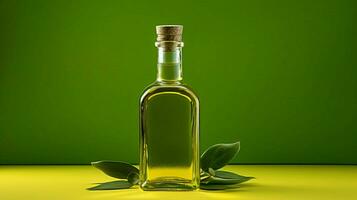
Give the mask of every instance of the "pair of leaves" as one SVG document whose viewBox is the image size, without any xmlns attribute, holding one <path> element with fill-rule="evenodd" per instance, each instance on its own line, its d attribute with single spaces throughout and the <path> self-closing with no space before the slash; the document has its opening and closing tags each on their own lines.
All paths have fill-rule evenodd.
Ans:
<svg viewBox="0 0 357 200">
<path fill-rule="evenodd" d="M 209 168 L 216 170 L 221 168 L 228 164 L 238 153 L 240 149 L 240 142 L 235 142 L 237 143 L 227 144 L 217 144 L 210 147 L 203 153 L 200 159 L 200 166 L 203 171 L 208 172 L 209 172 Z"/>
<path fill-rule="evenodd" d="M 248 177 L 236 174 L 232 172 L 224 171 L 215 171 L 221 168 L 228 164 L 238 153 L 240 149 L 240 142 L 230 144 L 217 144 L 210 147 L 203 153 L 200 159 L 200 163 L 202 171 L 201 178 L 200 188 L 208 190 L 218 190 L 234 188 L 240 187 L 237 185 L 249 180 L 254 177 Z"/>
<path fill-rule="evenodd" d="M 240 149 L 240 142 L 229 144 L 217 144 L 210 147 L 203 153 L 200 159 L 201 171 L 201 181 L 200 188 L 207 190 L 220 190 L 233 188 L 237 188 L 240 183 L 247 181 L 254 177 L 248 177 L 236 174 L 232 172 L 217 170 L 228 164 L 238 153 Z M 135 167 L 130 164 L 124 162 L 114 161 L 100 161 L 96 162 L 91 162 L 93 166 L 99 169 L 108 175 L 115 178 L 121 179 L 123 180 L 114 181 L 100 184 L 96 186 L 88 189 L 91 190 L 103 190 L 126 189 L 138 184 L 139 180 L 139 170 Z"/>
<path fill-rule="evenodd" d="M 116 161 L 98 161 L 96 162 L 92 162 L 91 164 L 95 167 L 99 169 L 109 176 L 119 179 L 124 179 L 122 180 L 114 181 L 103 183 L 101 183 L 98 185 L 87 189 L 90 190 L 106 190 L 123 189 L 127 189 L 133 186 L 134 185 L 138 184 L 139 180 L 139 170 L 135 167 L 128 163 Z"/>
</svg>

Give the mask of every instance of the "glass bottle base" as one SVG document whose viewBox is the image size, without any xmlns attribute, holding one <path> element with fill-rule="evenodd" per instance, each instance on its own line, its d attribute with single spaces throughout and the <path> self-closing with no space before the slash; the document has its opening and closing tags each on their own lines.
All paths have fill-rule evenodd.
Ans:
<svg viewBox="0 0 357 200">
<path fill-rule="evenodd" d="M 193 183 L 192 180 L 188 180 L 177 178 L 166 177 L 162 177 L 162 178 L 154 180 L 148 181 L 143 182 L 140 186 L 144 191 L 185 191 L 196 190 L 198 187 L 198 185 Z"/>
</svg>

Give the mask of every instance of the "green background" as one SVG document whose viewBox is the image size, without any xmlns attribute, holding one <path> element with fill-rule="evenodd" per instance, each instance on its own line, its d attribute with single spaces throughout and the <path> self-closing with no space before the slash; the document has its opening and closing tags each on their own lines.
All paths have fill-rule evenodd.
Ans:
<svg viewBox="0 0 357 200">
<path fill-rule="evenodd" d="M 352 0 L 316 1 L 305 0 L 295 1 L 269 1 L 261 0 L 239 1 L 84 1 L 22 1 L 0 0 L 0 164 L 86 164 L 93 160 L 112 159 L 138 163 L 138 102 L 142 90 L 156 78 L 156 55 L 154 26 L 158 24 L 184 24 L 184 80 L 196 90 L 201 102 L 201 150 L 216 143 L 241 141 L 242 149 L 235 163 L 318 163 L 357 164 L 357 68 L 357 47 L 356 36 L 357 2 Z"/>
</svg>

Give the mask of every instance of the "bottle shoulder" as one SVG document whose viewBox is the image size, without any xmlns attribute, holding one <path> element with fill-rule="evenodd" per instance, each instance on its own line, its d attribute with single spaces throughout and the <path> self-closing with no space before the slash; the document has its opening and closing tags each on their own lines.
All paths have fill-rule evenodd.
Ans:
<svg viewBox="0 0 357 200">
<path fill-rule="evenodd" d="M 158 82 L 154 82 L 145 88 L 140 98 L 140 102 L 144 102 L 143 101 L 151 96 L 155 95 L 155 96 L 159 95 L 163 95 L 169 93 L 171 94 L 184 95 L 188 97 L 197 103 L 199 102 L 198 96 L 196 94 L 192 89 L 192 88 L 187 85 L 183 83 L 167 84 L 163 84 Z"/>
</svg>

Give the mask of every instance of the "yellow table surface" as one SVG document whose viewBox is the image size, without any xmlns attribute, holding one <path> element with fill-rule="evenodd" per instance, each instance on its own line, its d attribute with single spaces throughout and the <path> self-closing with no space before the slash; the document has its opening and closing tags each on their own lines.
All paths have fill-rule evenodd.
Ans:
<svg viewBox="0 0 357 200">
<path fill-rule="evenodd" d="M 242 184 L 241 188 L 231 190 L 219 191 L 208 191 L 202 190 L 183 192 L 169 192 L 161 191 L 145 192 L 136 187 L 124 190 L 102 191 L 89 191 L 85 189 L 93 185 L 93 183 L 104 182 L 114 180 L 91 166 L 0 166 L 0 200 L 26 200 L 30 199 L 41 200 L 80 200 L 84 199 L 95 200 L 129 200 L 138 199 L 147 200 L 164 199 L 197 200 L 234 199 L 251 200 L 260 199 L 265 200 L 292 199 L 307 200 L 312 199 L 316 200 L 343 199 L 357 199 L 357 166 L 291 166 L 277 165 L 273 166 L 263 165 L 233 165 L 225 167 L 225 170 L 230 170 L 245 175 L 256 176 L 255 180 Z"/>
</svg>

